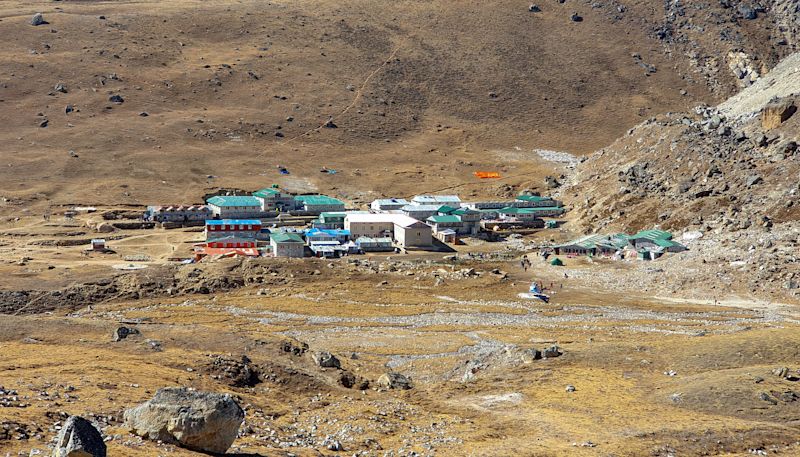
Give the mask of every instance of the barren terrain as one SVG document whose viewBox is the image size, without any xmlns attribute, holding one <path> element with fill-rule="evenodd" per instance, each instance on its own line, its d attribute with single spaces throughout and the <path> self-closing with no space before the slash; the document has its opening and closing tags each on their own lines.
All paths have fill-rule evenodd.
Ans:
<svg viewBox="0 0 800 457">
<path fill-rule="evenodd" d="M 167 385 L 233 394 L 245 410 L 245 420 L 229 456 L 593 456 L 800 455 L 800 361 L 797 165 L 798 115 L 767 132 L 757 117 L 765 103 L 797 97 L 797 1 L 547 1 L 534 13 L 524 1 L 427 1 L 18 1 L 0 2 L 0 397 L 0 455 L 50 455 L 54 437 L 68 415 L 82 415 L 103 431 L 111 456 L 190 456 L 198 453 L 133 436 L 122 426 L 122 413 Z M 203 235 L 198 229 L 143 228 L 135 219 L 147 204 L 195 203 L 223 187 L 253 190 L 276 183 L 293 192 L 326 192 L 357 208 L 377 197 L 450 191 L 465 198 L 511 197 L 526 188 L 562 198 L 569 210 L 559 228 L 454 246 L 455 253 L 353 256 L 333 261 L 313 259 L 225 259 L 183 265 Z M 648 262 L 564 257 L 564 267 L 552 266 L 538 255 L 540 248 L 585 234 L 656 227 L 670 229 L 690 250 Z M 410 376 L 412 389 L 381 389 L 376 380 L 387 371 Z M 548 304 L 519 297 L 535 281 L 553 296 Z M 320 368 L 311 355 L 328 350 L 341 360 L 342 369 Z M 121 324 L 141 331 L 115 343 L 111 335 Z M 110 253 L 86 252 L 94 237 L 105 237 Z M 501 180 L 477 180 L 472 173 L 499 170 Z M 534 354 L 555 344 L 562 354 L 539 359 Z M 48 24 L 30 25 L 34 12 L 41 12 Z M 75 206 L 97 209 L 65 217 Z M 547 189 L 548 174 L 565 185 Z M 519 268 L 526 254 L 533 266 Z"/>
</svg>

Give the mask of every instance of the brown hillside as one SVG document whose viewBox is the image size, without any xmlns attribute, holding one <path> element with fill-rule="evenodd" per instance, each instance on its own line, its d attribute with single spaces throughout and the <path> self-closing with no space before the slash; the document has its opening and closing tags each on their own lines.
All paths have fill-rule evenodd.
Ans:
<svg viewBox="0 0 800 457">
<path fill-rule="evenodd" d="M 530 13 L 521 2 L 375 2 L 237 2 L 173 2 L 5 2 L 0 11 L 0 36 L 11 37 L 0 52 L 1 137 L 6 164 L 1 175 L 6 196 L 36 197 L 41 202 L 130 202 L 198 200 L 205 188 L 220 186 L 256 187 L 276 181 L 275 164 L 287 165 L 294 175 L 281 183 L 299 188 L 327 190 L 358 199 L 347 190 L 404 193 L 470 181 L 473 169 L 503 165 L 487 151 L 497 148 L 554 148 L 584 154 L 607 144 L 631 126 L 656 113 L 687 108 L 698 100 L 710 100 L 705 82 L 683 80 L 692 70 L 683 57 L 665 58 L 664 44 L 651 31 L 661 14 L 634 3 L 622 14 L 611 4 L 596 9 L 582 2 L 546 5 L 541 13 Z M 27 22 L 35 11 L 42 11 L 49 24 L 34 27 Z M 320 165 L 341 169 L 336 177 L 319 176 Z M 542 167 L 534 161 L 508 174 L 529 173 Z M 339 128 L 315 130 L 331 116 Z M 122 95 L 124 104 L 110 103 L 110 95 Z M 59 81 L 67 87 L 67 94 L 53 90 Z M 584 18 L 582 22 L 569 21 L 574 10 Z M 65 114 L 68 103 L 76 110 Z"/>
</svg>

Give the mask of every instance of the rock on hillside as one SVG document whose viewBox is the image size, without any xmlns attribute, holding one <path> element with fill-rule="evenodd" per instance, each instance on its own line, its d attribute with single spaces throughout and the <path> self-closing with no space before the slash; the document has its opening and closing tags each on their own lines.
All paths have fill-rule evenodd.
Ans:
<svg viewBox="0 0 800 457">
<path fill-rule="evenodd" d="M 784 98 L 796 95 L 800 96 L 800 51 L 787 57 L 783 60 L 771 71 L 763 77 L 754 82 L 752 86 L 731 97 L 719 105 L 719 111 L 729 119 L 739 122 L 746 122 L 758 113 L 771 101 L 777 98 Z"/>
<path fill-rule="evenodd" d="M 75 416 L 71 416 L 65 421 L 58 435 L 57 440 L 52 456 L 55 457 L 106 457 L 107 453 L 106 445 L 100 432 L 87 420 L 81 417 Z"/>
<path fill-rule="evenodd" d="M 792 92 L 798 88 L 800 54 L 795 54 L 774 71 L 718 107 L 700 106 L 691 113 L 669 113 L 640 124 L 610 146 L 597 152 L 580 166 L 563 193 L 564 199 L 575 208 L 572 214 L 586 232 L 641 229 L 657 226 L 677 232 L 696 231 L 706 234 L 703 243 L 717 243 L 707 249 L 699 262 L 726 266 L 718 271 L 702 267 L 702 274 L 718 275 L 709 280 L 741 274 L 751 283 L 751 288 L 766 291 L 781 289 L 796 293 L 800 270 L 797 263 L 797 235 L 800 231 L 800 154 L 797 143 L 800 138 L 800 117 L 788 108 L 799 103 Z M 765 130 L 757 114 L 768 109 L 769 130 Z M 736 267 L 733 274 L 729 265 Z"/>
<path fill-rule="evenodd" d="M 124 412 L 125 424 L 134 434 L 151 439 L 179 445 L 197 451 L 223 453 L 229 448 L 237 436 L 238 430 L 244 419 L 244 412 L 230 395 L 194 391 L 184 387 L 176 388 L 161 388 L 152 399 L 138 406 Z"/>
</svg>

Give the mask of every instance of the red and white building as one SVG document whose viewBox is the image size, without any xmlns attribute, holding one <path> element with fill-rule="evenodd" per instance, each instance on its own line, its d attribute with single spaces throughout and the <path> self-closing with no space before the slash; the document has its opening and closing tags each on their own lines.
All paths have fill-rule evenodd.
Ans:
<svg viewBox="0 0 800 457">
<path fill-rule="evenodd" d="M 251 239 L 254 243 L 262 227 L 261 221 L 256 219 L 244 219 L 240 220 L 225 219 L 221 220 L 206 220 L 205 229 L 206 242 L 218 239 L 231 237 L 245 239 Z"/>
</svg>

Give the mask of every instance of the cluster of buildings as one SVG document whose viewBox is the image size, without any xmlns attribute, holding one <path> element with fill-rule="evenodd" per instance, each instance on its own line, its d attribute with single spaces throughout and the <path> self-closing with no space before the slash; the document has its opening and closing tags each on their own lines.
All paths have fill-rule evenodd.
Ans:
<svg viewBox="0 0 800 457">
<path fill-rule="evenodd" d="M 632 235 L 621 233 L 609 235 L 596 234 L 592 235 L 587 235 L 564 244 L 553 246 L 554 254 L 575 256 L 579 255 L 600 256 L 605 256 L 617 259 L 630 258 L 638 258 L 644 260 L 653 260 L 668 252 L 672 253 L 685 251 L 687 248 L 674 240 L 670 232 L 654 229 L 644 230 Z"/>
<path fill-rule="evenodd" d="M 545 226 L 544 217 L 556 217 L 565 213 L 562 204 L 553 198 L 530 195 L 521 195 L 511 200 L 464 202 L 456 195 L 418 195 L 409 200 L 397 197 L 372 201 L 368 210 L 348 210 L 343 201 L 324 195 L 294 195 L 273 186 L 245 195 L 218 195 L 208 198 L 205 205 L 149 206 L 144 215 L 145 220 L 184 225 L 205 225 L 206 241 L 195 246 L 197 256 L 220 254 L 269 255 L 280 257 L 302 257 L 307 255 L 334 257 L 355 253 L 417 249 L 423 250 L 432 249 L 438 241 L 455 244 L 460 236 L 474 236 L 485 230 L 490 231 L 513 228 L 541 228 Z M 263 221 L 281 220 L 282 213 L 293 216 L 316 216 L 309 226 L 302 229 L 267 227 Z"/>
<path fill-rule="evenodd" d="M 249 195 L 219 195 L 208 198 L 205 205 L 176 205 L 148 206 L 144 216 L 145 220 L 160 222 L 181 222 L 186 223 L 199 222 L 209 219 L 255 219 L 272 218 L 282 213 L 287 213 L 295 215 L 317 215 L 326 211 L 344 211 L 345 203 L 335 198 L 323 195 L 293 195 L 285 192 L 274 186 L 259 190 Z"/>
</svg>

